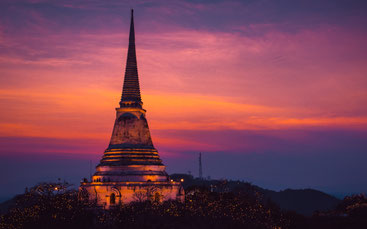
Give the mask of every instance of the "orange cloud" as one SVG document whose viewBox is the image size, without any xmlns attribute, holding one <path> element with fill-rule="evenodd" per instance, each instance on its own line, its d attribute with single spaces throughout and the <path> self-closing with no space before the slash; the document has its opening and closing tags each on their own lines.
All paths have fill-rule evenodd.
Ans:
<svg viewBox="0 0 367 229">
<path fill-rule="evenodd" d="M 35 92 L 28 90 L 17 92 L 10 90 L 0 90 L 0 101 L 16 104 L 22 104 L 22 106 L 12 106 L 1 113 L 0 136 L 26 136 L 39 137 L 108 139 L 112 128 L 114 116 L 114 107 L 119 102 L 116 98 L 119 93 L 118 91 L 110 91 L 106 89 L 90 87 L 69 89 L 69 94 L 64 94 L 59 91 L 53 90 L 39 89 Z M 313 127 L 323 126 L 328 127 L 336 127 L 361 128 L 367 125 L 367 117 L 314 117 L 304 118 L 292 117 L 292 108 L 267 107 L 265 106 L 227 102 L 231 98 L 215 97 L 187 94 L 152 94 L 148 92 L 144 96 L 151 128 L 157 130 L 221 130 L 225 129 L 242 130 L 255 130 L 278 129 Z M 158 139 L 166 144 L 186 144 L 178 139 L 161 139 L 158 135 Z M 190 144 L 200 144 L 191 142 Z"/>
<path fill-rule="evenodd" d="M 327 27 L 314 31 L 303 30 L 295 34 L 289 34 L 271 30 L 262 37 L 251 37 L 238 33 L 214 32 L 191 30 L 179 28 L 161 33 L 145 33 L 137 30 L 137 47 L 138 63 L 143 99 L 151 129 L 158 130 L 258 130 L 319 127 L 366 128 L 367 109 L 360 105 L 367 103 L 365 80 L 366 67 L 361 61 L 366 55 L 355 45 L 349 45 L 349 41 L 356 36 L 352 33 L 347 33 L 340 28 Z M 127 41 L 127 34 L 93 34 L 58 34 L 31 39 L 46 46 L 45 50 L 38 50 L 37 47 L 26 46 L 26 41 L 20 38 L 10 41 L 3 37 L 2 41 L 10 48 L 19 51 L 9 54 L 0 54 L 2 74 L 0 90 L 0 136 L 31 136 L 36 137 L 108 139 L 111 133 L 114 119 L 114 108 L 118 103 L 122 85 Z M 188 142 L 157 136 L 157 140 L 165 144 L 201 144 L 193 141 Z M 36 58 L 26 58 L 24 52 Z M 62 51 L 64 55 L 56 55 Z"/>
</svg>

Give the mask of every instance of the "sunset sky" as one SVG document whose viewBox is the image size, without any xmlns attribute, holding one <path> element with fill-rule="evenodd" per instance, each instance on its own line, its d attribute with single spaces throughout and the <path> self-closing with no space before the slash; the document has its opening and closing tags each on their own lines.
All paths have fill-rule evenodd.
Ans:
<svg viewBox="0 0 367 229">
<path fill-rule="evenodd" d="M 9 197 L 41 181 L 53 181 L 60 177 L 77 185 L 81 178 L 89 176 L 89 163 L 97 164 L 109 142 L 118 103 L 120 98 L 127 53 L 130 9 L 134 7 L 137 58 L 142 97 L 154 143 L 169 173 L 192 171 L 193 176 L 198 176 L 198 153 L 203 152 L 203 176 L 244 180 L 265 188 L 277 190 L 288 188 L 313 188 L 337 195 L 367 191 L 367 2 L 342 0 L 173 0 L 169 1 L 157 0 L 124 1 L 120 0 L 0 0 L 0 170 L 2 177 L 0 199 Z"/>
</svg>

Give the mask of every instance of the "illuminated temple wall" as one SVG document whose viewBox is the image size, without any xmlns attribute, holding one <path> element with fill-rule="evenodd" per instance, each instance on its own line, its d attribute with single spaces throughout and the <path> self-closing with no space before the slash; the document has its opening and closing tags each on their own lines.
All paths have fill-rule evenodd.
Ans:
<svg viewBox="0 0 367 229">
<path fill-rule="evenodd" d="M 166 182 L 99 182 L 94 182 L 86 183 L 82 184 L 80 192 L 88 192 L 88 197 L 90 202 L 94 202 L 98 205 L 103 207 L 107 209 L 114 206 L 121 204 L 127 204 L 134 201 L 139 202 L 149 200 L 163 202 L 161 201 L 173 200 L 184 201 L 184 190 L 179 182 L 173 182 L 170 181 Z"/>
<path fill-rule="evenodd" d="M 147 121 L 145 115 L 145 110 L 140 108 L 133 108 L 126 107 L 122 108 L 116 108 L 116 118 L 113 131 L 110 142 L 110 146 L 125 144 L 140 145 L 153 148 L 153 144 L 151 138 Z"/>
</svg>

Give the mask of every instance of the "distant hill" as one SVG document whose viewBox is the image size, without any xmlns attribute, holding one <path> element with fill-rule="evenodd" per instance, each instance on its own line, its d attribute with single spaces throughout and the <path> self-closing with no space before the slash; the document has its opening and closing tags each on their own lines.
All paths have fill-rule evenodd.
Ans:
<svg viewBox="0 0 367 229">
<path fill-rule="evenodd" d="M 323 211 L 330 210 L 336 207 L 341 201 L 335 197 L 322 192 L 317 190 L 309 189 L 303 189 L 295 190 L 291 189 L 287 189 L 282 191 L 278 192 L 270 190 L 263 190 L 265 197 L 268 198 L 275 203 L 278 204 L 281 209 L 294 211 L 298 213 L 306 216 L 310 216 L 316 211 Z"/>
<path fill-rule="evenodd" d="M 306 216 L 311 216 L 316 211 L 326 211 L 334 208 L 342 201 L 335 197 L 320 191 L 311 189 L 301 189 L 297 190 L 289 189 L 277 192 L 272 190 L 264 189 L 246 182 L 226 180 L 210 180 L 194 178 L 192 175 L 184 174 L 173 174 L 169 177 L 177 181 L 184 179 L 183 185 L 186 190 L 193 186 L 204 186 L 215 191 L 223 192 L 234 191 L 240 189 L 250 191 L 256 190 L 257 191 L 264 194 L 265 199 L 269 199 L 276 204 L 283 210 L 293 211 Z"/>
</svg>

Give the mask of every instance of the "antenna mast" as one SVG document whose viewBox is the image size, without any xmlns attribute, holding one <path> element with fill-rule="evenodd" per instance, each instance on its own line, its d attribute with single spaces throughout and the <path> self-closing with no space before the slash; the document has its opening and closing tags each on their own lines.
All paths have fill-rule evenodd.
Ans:
<svg viewBox="0 0 367 229">
<path fill-rule="evenodd" d="M 201 151 L 199 154 L 199 179 L 203 179 L 202 166 L 202 160 Z"/>
</svg>

